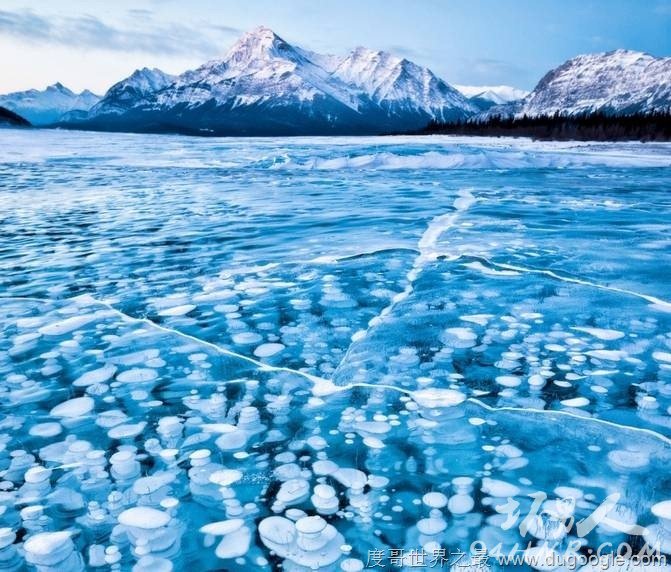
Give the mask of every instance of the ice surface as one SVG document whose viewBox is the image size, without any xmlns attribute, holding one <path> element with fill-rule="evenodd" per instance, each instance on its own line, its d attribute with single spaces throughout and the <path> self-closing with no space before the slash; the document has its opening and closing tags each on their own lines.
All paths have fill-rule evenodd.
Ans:
<svg viewBox="0 0 671 572">
<path fill-rule="evenodd" d="M 235 140 L 45 132 L 36 137 L 8 130 L 0 180 L 2 289 L 0 355 L 0 530 L 1 562 L 78 570 L 102 562 L 128 569 L 304 569 L 360 570 L 371 549 L 436 547 L 468 552 L 474 539 L 508 547 L 546 535 L 545 522 L 534 522 L 524 538 L 517 527 L 501 528 L 508 495 L 527 513 L 533 492 L 547 493 L 546 521 L 566 514 L 568 498 L 574 518 L 584 518 L 614 490 L 622 493 L 617 513 L 650 529 L 648 535 L 668 545 L 671 381 L 669 146 L 654 144 L 586 144 L 446 138 Z M 599 526 L 585 539 L 585 550 L 613 540 L 613 531 Z"/>
</svg>

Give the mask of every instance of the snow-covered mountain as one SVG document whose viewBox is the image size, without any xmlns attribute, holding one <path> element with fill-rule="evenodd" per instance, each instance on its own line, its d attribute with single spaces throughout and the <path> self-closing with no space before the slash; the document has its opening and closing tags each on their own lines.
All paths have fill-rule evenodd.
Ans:
<svg viewBox="0 0 671 572">
<path fill-rule="evenodd" d="M 485 111 L 495 106 L 505 105 L 523 99 L 529 92 L 521 89 L 506 85 L 499 85 L 495 86 L 487 85 L 479 86 L 455 85 L 455 88 L 468 98 L 471 103 L 481 111 Z"/>
<path fill-rule="evenodd" d="M 420 111 L 434 119 L 442 121 L 453 118 L 456 110 L 470 114 L 477 111 L 477 107 L 468 104 L 461 93 L 434 75 L 429 69 L 382 51 L 376 51 L 359 47 L 338 63 L 332 74 L 371 99 L 376 104 L 392 113 L 400 113 L 407 112 L 416 113 Z"/>
<path fill-rule="evenodd" d="M 76 110 L 87 111 L 101 98 L 86 89 L 78 94 L 59 83 L 55 83 L 42 90 L 31 89 L 29 90 L 0 95 L 0 105 L 17 113 L 35 125 L 45 125 L 59 120 L 63 114 Z"/>
<path fill-rule="evenodd" d="M 91 108 L 91 114 L 95 115 L 102 114 L 121 114 L 174 82 L 175 76 L 170 75 L 156 68 L 150 69 L 145 67 L 134 71 L 130 76 L 116 83 L 110 88 L 96 105 Z"/>
<path fill-rule="evenodd" d="M 671 110 L 671 58 L 658 58 L 642 52 L 623 50 L 617 50 L 611 52 L 578 56 L 567 61 L 544 76 L 531 93 L 517 105 L 505 104 L 501 106 L 493 107 L 479 117 L 484 118 L 494 115 L 534 116 L 559 114 L 566 115 L 600 112 L 611 114 L 645 113 Z"/>
<path fill-rule="evenodd" d="M 614 113 L 646 112 L 671 108 L 671 57 L 657 58 L 642 52 L 622 50 L 612 52 L 577 56 L 546 74 L 525 101 L 522 112 L 531 115 L 552 114 L 556 112 L 571 114 L 600 111 Z"/>
<path fill-rule="evenodd" d="M 242 36 L 222 58 L 208 62 L 198 68 L 173 77 L 151 70 L 155 83 L 145 82 L 142 90 L 128 89 L 125 85 L 133 76 L 113 87 L 82 121 L 72 121 L 80 126 L 104 129 L 148 131 L 172 131 L 221 134 L 322 134 L 377 133 L 421 128 L 433 119 L 444 120 L 464 118 L 478 111 L 463 95 L 423 67 L 386 53 L 359 48 L 344 57 L 322 55 L 291 45 L 268 28 L 260 27 Z"/>
</svg>

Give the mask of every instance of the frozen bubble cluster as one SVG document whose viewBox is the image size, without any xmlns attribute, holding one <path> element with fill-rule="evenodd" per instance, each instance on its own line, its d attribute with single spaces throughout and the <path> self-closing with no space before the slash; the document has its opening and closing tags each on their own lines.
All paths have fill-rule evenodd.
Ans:
<svg viewBox="0 0 671 572">
<path fill-rule="evenodd" d="M 371 566 L 371 555 L 392 550 L 466 552 L 471 570 L 503 569 L 495 560 L 485 565 L 472 558 L 473 542 L 506 553 L 519 545 L 529 568 L 565 571 L 564 563 L 546 564 L 547 557 L 565 554 L 569 546 L 585 555 L 605 544 L 655 545 L 671 557 L 671 357 L 669 166 L 657 163 L 669 153 L 665 146 L 564 147 L 526 148 L 527 143 L 473 143 L 437 138 L 430 149 L 423 140 L 259 141 L 245 142 L 108 135 L 103 157 L 87 134 L 58 134 L 59 144 L 43 150 L 9 130 L 14 152 L 0 161 L 0 224 L 0 289 L 0 570 L 43 572 L 213 570 L 357 571 Z M 564 525 L 586 520 L 606 502 L 610 517 L 580 530 Z M 400 166 L 422 163 L 428 169 L 399 171 Z M 394 567 L 418 568 L 402 558 Z M 622 569 L 645 571 L 630 560 Z"/>
</svg>

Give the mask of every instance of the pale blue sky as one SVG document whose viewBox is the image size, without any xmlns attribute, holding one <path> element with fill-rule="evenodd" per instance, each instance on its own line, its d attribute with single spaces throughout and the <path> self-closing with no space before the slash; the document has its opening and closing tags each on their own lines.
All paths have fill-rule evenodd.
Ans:
<svg viewBox="0 0 671 572">
<path fill-rule="evenodd" d="M 428 67 L 451 84 L 505 84 L 531 89 L 546 71 L 577 54 L 624 48 L 646 51 L 659 56 L 671 56 L 671 0 L 226 0 L 213 1 L 143 0 L 58 0 L 46 1 L 2 0 L 0 7 L 0 51 L 2 58 L 0 93 L 32 87 L 41 88 L 58 80 L 76 90 L 90 88 L 99 93 L 140 66 L 158 67 L 175 74 L 223 54 L 242 32 L 262 24 L 269 26 L 288 41 L 316 51 L 342 54 L 359 45 L 392 51 Z"/>
</svg>

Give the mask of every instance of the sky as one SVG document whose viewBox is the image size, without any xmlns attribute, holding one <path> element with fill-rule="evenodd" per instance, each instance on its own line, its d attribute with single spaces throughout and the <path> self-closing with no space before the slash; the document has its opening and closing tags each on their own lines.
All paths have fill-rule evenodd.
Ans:
<svg viewBox="0 0 671 572">
<path fill-rule="evenodd" d="M 87 0 L 0 0 L 0 93 L 45 87 L 58 81 L 76 91 L 87 88 L 99 94 L 140 67 L 157 67 L 169 73 L 180 73 L 223 55 L 239 35 L 260 25 L 268 26 L 287 41 L 318 52 L 343 54 L 358 46 L 387 50 L 426 66 L 452 85 L 508 85 L 531 90 L 544 73 L 574 55 L 624 48 L 649 52 L 657 56 L 671 56 L 671 0 L 220 0 L 214 1 L 200 0 Z"/>
</svg>

